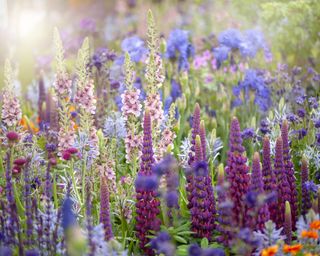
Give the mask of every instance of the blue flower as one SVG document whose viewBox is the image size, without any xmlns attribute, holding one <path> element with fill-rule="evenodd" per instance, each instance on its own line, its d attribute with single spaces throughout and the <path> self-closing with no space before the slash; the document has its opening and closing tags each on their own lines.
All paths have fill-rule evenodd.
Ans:
<svg viewBox="0 0 320 256">
<path fill-rule="evenodd" d="M 242 34 L 239 30 L 235 29 L 227 29 L 219 34 L 218 39 L 219 43 L 230 48 L 236 49 L 239 48 L 244 39 Z"/>
<path fill-rule="evenodd" d="M 179 70 L 185 70 L 189 68 L 189 65 L 188 58 L 193 56 L 194 54 L 194 48 L 192 44 L 190 43 L 189 38 L 189 31 L 185 30 L 176 29 L 170 32 L 167 44 L 167 50 L 166 54 L 167 58 L 171 59 L 175 59 L 178 58 L 178 66 Z"/>
<path fill-rule="evenodd" d="M 222 45 L 222 46 L 217 47 L 213 49 L 214 56 L 218 63 L 217 63 L 219 67 L 224 61 L 225 61 L 229 58 L 229 54 L 231 50 L 229 47 L 225 46 Z"/>
<path fill-rule="evenodd" d="M 136 188 L 144 190 L 153 190 L 157 189 L 158 185 L 158 179 L 156 175 L 149 175 L 151 176 L 143 175 L 139 174 L 136 179 L 135 184 Z"/>
<path fill-rule="evenodd" d="M 76 217 L 72 209 L 73 205 L 73 202 L 69 196 L 67 196 L 64 201 L 62 205 L 62 226 L 65 231 L 69 228 L 76 225 L 77 221 L 76 222 Z"/>
<path fill-rule="evenodd" d="M 124 52 L 128 52 L 132 61 L 135 62 L 139 62 L 142 58 L 148 52 L 144 45 L 144 41 L 137 36 L 133 36 L 124 39 L 121 44 L 121 47 Z"/>
<path fill-rule="evenodd" d="M 181 97 L 182 93 L 181 87 L 179 83 L 177 82 L 175 81 L 177 80 L 172 79 L 171 82 L 171 97 L 172 97 L 174 101 L 178 98 Z"/>
<path fill-rule="evenodd" d="M 243 130 L 241 134 L 241 137 L 244 139 L 249 139 L 254 137 L 255 135 L 254 129 L 252 128 L 247 128 Z"/>
<path fill-rule="evenodd" d="M 244 57 L 249 57 L 253 58 L 255 56 L 259 49 L 263 49 L 265 44 L 264 38 L 262 33 L 258 30 L 247 30 L 246 32 L 245 30 L 244 40 L 241 42 L 239 47 L 241 55 Z"/>
<path fill-rule="evenodd" d="M 314 194 L 316 194 L 318 192 L 319 186 L 320 185 L 316 185 L 313 181 L 306 181 L 304 184 L 304 185 L 307 190 L 308 191 Z"/>
</svg>

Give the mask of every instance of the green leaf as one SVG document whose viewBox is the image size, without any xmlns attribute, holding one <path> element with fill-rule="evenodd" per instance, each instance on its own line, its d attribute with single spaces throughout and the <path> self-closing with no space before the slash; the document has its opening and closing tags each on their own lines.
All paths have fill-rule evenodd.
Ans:
<svg viewBox="0 0 320 256">
<path fill-rule="evenodd" d="M 201 248 L 208 248 L 209 242 L 207 238 L 203 238 L 201 241 Z"/>
<path fill-rule="evenodd" d="M 173 236 L 173 237 L 176 241 L 180 243 L 187 244 L 188 243 L 187 240 L 180 236 L 176 235 Z"/>
</svg>

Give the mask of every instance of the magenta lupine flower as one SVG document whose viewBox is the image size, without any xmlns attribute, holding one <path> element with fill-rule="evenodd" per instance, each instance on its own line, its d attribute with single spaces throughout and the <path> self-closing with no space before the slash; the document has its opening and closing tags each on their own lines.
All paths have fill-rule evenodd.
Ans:
<svg viewBox="0 0 320 256">
<path fill-rule="evenodd" d="M 94 81 L 91 79 L 90 79 L 83 85 L 78 88 L 75 98 L 75 102 L 77 103 L 79 107 L 87 112 L 91 113 L 93 115 L 95 114 L 96 108 L 96 102 L 97 102 L 94 90 Z"/>
<path fill-rule="evenodd" d="M 227 165 L 225 169 L 227 175 L 227 179 L 230 184 L 229 195 L 234 205 L 233 208 L 234 221 L 239 227 L 243 227 L 246 223 L 247 219 L 247 212 L 244 200 L 243 199 L 248 191 L 250 179 L 248 172 L 248 166 L 246 165 L 247 159 L 244 155 L 245 149 L 242 145 L 242 142 L 240 126 L 238 119 L 234 117 L 231 122 L 229 144 L 229 149 L 228 156 Z"/>
<path fill-rule="evenodd" d="M 136 221 L 136 236 L 138 237 L 139 241 L 140 248 L 144 251 L 145 255 L 155 255 L 152 249 L 145 246 L 151 241 L 147 236 L 151 235 L 150 231 L 158 231 L 160 228 L 160 221 L 157 215 L 159 214 L 160 210 L 159 211 L 160 202 L 157 196 L 157 192 L 155 186 L 148 186 L 149 184 L 145 184 L 146 186 L 136 186 L 136 214 L 137 212 Z M 153 176 L 152 171 L 152 167 L 155 161 L 153 154 L 152 138 L 151 121 L 150 112 L 146 110 L 144 118 L 144 131 L 142 153 L 140 168 L 138 175 L 143 180 L 147 183 L 149 183 L 147 178 Z"/>
<path fill-rule="evenodd" d="M 103 176 L 101 176 L 100 193 L 100 203 L 101 201 L 100 210 L 100 223 L 102 223 L 104 228 L 105 234 L 105 240 L 107 241 L 113 237 L 112 228 L 110 217 L 110 209 L 109 194 L 109 190 L 106 178 Z"/>
<path fill-rule="evenodd" d="M 189 204 L 188 206 L 190 210 L 191 215 L 191 219 L 192 231 L 195 232 L 195 236 L 199 238 L 206 238 L 210 241 L 215 227 L 215 214 L 216 216 L 215 202 L 211 178 L 209 174 L 207 162 L 203 159 L 202 150 L 201 140 L 199 135 L 196 135 L 196 141 L 195 150 L 196 152 L 195 157 L 195 161 L 193 165 L 193 181 Z"/>
<path fill-rule="evenodd" d="M 288 136 L 288 131 L 289 129 L 287 120 L 284 120 L 282 124 L 281 131 L 281 135 L 283 142 L 283 151 L 284 165 L 287 177 L 288 182 L 290 187 L 290 201 L 292 217 L 292 223 L 296 223 L 297 213 L 297 199 L 298 195 L 296 185 L 296 180 L 294 172 L 294 168 L 293 164 L 291 160 L 290 150 Z"/>
<path fill-rule="evenodd" d="M 270 141 L 268 136 L 265 136 L 263 140 L 263 154 L 262 171 L 264 187 L 264 192 L 267 194 L 276 193 L 277 189 L 277 187 L 276 178 L 273 170 L 272 169 L 271 163 L 270 148 Z M 277 213 L 277 203 L 273 202 L 269 202 L 271 203 L 268 203 L 269 208 L 270 218 L 274 221 L 275 221 Z"/>
<path fill-rule="evenodd" d="M 278 194 L 277 212 L 276 219 L 274 220 L 277 225 L 277 227 L 281 227 L 283 225 L 285 217 L 284 215 L 285 211 L 285 201 L 289 201 L 290 203 L 290 188 L 289 184 L 287 180 L 287 176 L 285 170 L 283 159 L 283 141 L 281 137 L 278 137 L 276 141 L 275 155 L 274 166 L 274 171 L 276 176 L 277 182 L 277 196 Z"/>
<path fill-rule="evenodd" d="M 302 158 L 301 163 L 301 214 L 304 215 L 306 214 L 311 207 L 311 198 L 310 191 L 306 188 L 305 184 L 308 180 L 309 182 L 309 175 L 308 164 L 306 158 Z"/>
<path fill-rule="evenodd" d="M 123 107 L 122 105 L 122 109 L 123 117 L 126 121 L 131 116 L 135 117 L 139 117 L 141 112 L 142 106 L 139 100 L 140 94 L 140 90 L 138 89 L 133 89 L 131 90 L 127 90 L 121 95 Z"/>
<path fill-rule="evenodd" d="M 1 116 L 2 120 L 2 121 L 8 128 L 11 127 L 18 125 L 18 124 L 22 117 L 22 114 L 20 105 L 19 101 L 16 96 L 12 92 L 8 90 L 4 90 L 2 99 L 3 99 Z"/>
<path fill-rule="evenodd" d="M 264 194 L 263 183 L 261 170 L 260 163 L 260 157 L 258 152 L 255 152 L 252 163 L 252 170 L 251 181 L 250 190 L 258 195 L 260 195 Z M 265 226 L 264 224 L 270 219 L 270 215 L 268 207 L 268 205 L 264 203 L 264 204 L 259 207 L 257 218 L 254 223 L 252 223 L 255 229 L 259 230 L 263 230 Z"/>
<path fill-rule="evenodd" d="M 286 237 L 285 241 L 286 243 L 287 244 L 291 244 L 292 238 L 292 215 L 291 210 L 290 203 L 291 202 L 287 201 L 285 203 L 285 214 L 284 229 L 284 233 Z"/>
</svg>

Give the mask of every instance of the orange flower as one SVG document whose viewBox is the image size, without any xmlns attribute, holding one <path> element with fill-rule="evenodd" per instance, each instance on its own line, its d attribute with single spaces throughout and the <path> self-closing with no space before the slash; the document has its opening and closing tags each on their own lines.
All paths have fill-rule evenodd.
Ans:
<svg viewBox="0 0 320 256">
<path fill-rule="evenodd" d="M 308 231 L 307 230 L 303 230 L 301 233 L 302 238 L 311 238 L 316 240 L 319 237 L 317 232 L 312 230 Z"/>
<path fill-rule="evenodd" d="M 300 244 L 293 245 L 289 245 L 285 244 L 283 248 L 283 252 L 286 253 L 292 253 L 294 255 L 301 250 L 303 246 Z"/>
<path fill-rule="evenodd" d="M 310 229 L 313 229 L 320 230 L 320 220 L 314 220 L 316 221 L 312 221 L 310 224 Z"/>
<path fill-rule="evenodd" d="M 278 246 L 276 245 L 269 247 L 262 250 L 261 255 L 262 256 L 274 256 L 278 251 Z"/>
</svg>

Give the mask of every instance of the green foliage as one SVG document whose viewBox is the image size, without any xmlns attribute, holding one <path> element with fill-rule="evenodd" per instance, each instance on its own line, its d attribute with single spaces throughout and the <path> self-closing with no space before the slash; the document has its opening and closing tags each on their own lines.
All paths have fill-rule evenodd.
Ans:
<svg viewBox="0 0 320 256">
<path fill-rule="evenodd" d="M 320 43 L 318 34 L 320 27 L 320 1 L 316 0 L 306 0 L 304 1 L 274 1 L 262 4 L 262 17 L 266 30 L 268 30 L 270 35 L 273 40 L 273 47 L 281 52 L 282 56 L 292 63 L 305 61 L 308 57 L 319 58 L 319 47 Z"/>
<path fill-rule="evenodd" d="M 126 87 L 128 90 L 132 90 L 133 89 L 134 77 L 134 69 L 133 64 L 130 58 L 130 56 L 126 51 L 125 57 L 125 61 L 124 65 L 125 71 L 125 83 Z"/>
<path fill-rule="evenodd" d="M 86 37 L 83 42 L 81 47 L 78 52 L 77 56 L 76 67 L 76 73 L 78 77 L 78 87 L 84 85 L 85 81 L 86 82 L 88 74 L 87 70 L 87 66 L 89 62 L 90 54 L 89 39 L 90 38 Z"/>
</svg>

